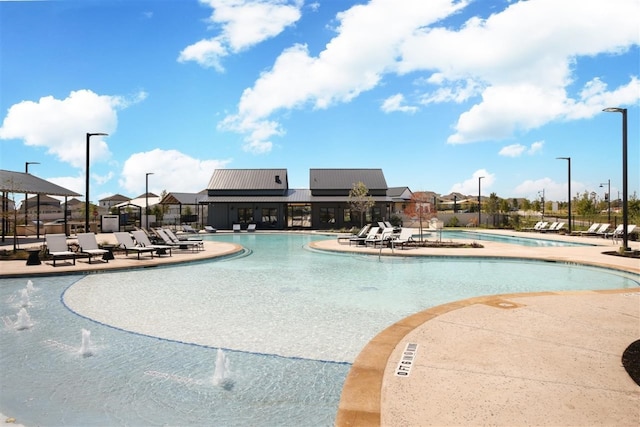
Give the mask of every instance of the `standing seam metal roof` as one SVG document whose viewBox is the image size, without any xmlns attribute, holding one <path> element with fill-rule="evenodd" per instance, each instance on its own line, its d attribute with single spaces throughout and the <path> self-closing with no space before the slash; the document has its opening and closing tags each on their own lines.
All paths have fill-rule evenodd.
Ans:
<svg viewBox="0 0 640 427">
<path fill-rule="evenodd" d="M 4 170 L 0 170 L 0 190 L 4 192 L 17 193 L 40 194 L 58 196 L 80 196 L 82 195 L 35 176 L 27 173 L 10 171 Z"/>
</svg>

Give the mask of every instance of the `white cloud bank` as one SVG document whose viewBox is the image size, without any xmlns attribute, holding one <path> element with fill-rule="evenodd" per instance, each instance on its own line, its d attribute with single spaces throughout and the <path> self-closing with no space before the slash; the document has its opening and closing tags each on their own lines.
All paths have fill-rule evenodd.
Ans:
<svg viewBox="0 0 640 427">
<path fill-rule="evenodd" d="M 224 168 L 231 160 L 199 160 L 184 154 L 176 150 L 167 150 L 155 149 L 150 151 L 132 154 L 124 163 L 119 185 L 131 194 L 141 194 L 145 193 L 146 181 L 145 174 L 149 172 L 154 174 L 149 177 L 149 190 L 159 195 L 161 191 L 166 190 L 174 192 L 192 192 L 196 189 L 205 190 L 200 188 L 204 183 L 208 183 L 214 169 Z"/>
<path fill-rule="evenodd" d="M 211 7 L 213 11 L 208 21 L 213 26 L 222 28 L 220 34 L 212 38 L 201 40 L 183 49 L 178 58 L 180 62 L 194 61 L 205 67 L 211 67 L 220 72 L 224 71 L 222 64 L 222 59 L 230 54 L 243 51 L 263 41 L 278 35 L 287 27 L 293 24 L 300 19 L 303 0 L 290 1 L 278 0 L 200 0 L 201 3 Z"/>
<path fill-rule="evenodd" d="M 502 156 L 509 157 L 519 157 L 525 153 L 529 155 L 535 154 L 541 151 L 544 145 L 544 141 L 540 141 L 532 143 L 530 147 L 520 144 L 514 144 L 506 146 L 501 149 L 498 154 Z"/>
<path fill-rule="evenodd" d="M 640 99 L 640 82 L 637 76 L 630 76 L 629 82 L 611 90 L 595 75 L 575 99 L 568 95 L 569 86 L 573 83 L 573 70 L 579 57 L 621 53 L 639 43 L 637 18 L 640 14 L 640 3 L 636 0 L 618 0 L 613 8 L 607 0 L 588 1 L 576 0 L 533 0 L 516 2 L 485 19 L 472 18 L 459 28 L 437 26 L 442 20 L 459 12 L 467 6 L 467 0 L 373 0 L 357 5 L 337 15 L 336 35 L 317 56 L 311 56 L 306 45 L 296 44 L 283 51 L 270 69 L 260 75 L 252 87 L 245 89 L 239 101 L 238 110 L 219 123 L 219 128 L 244 134 L 246 151 L 267 152 L 272 148 L 271 138 L 285 134 L 285 130 L 273 116 L 280 111 L 307 107 L 323 109 L 339 103 L 346 103 L 383 83 L 385 76 L 415 74 L 431 86 L 418 100 L 423 105 L 447 102 L 470 102 L 467 110 L 460 115 L 447 142 L 455 144 L 508 138 L 516 133 L 538 128 L 552 121 L 584 119 L 598 114 L 605 105 L 631 105 Z M 211 66 L 222 56 L 260 41 L 260 37 L 247 35 L 247 42 L 238 35 L 234 13 L 217 16 L 231 4 L 239 8 L 264 2 L 211 0 L 207 3 L 216 9 L 211 21 L 224 23 L 222 35 L 204 42 L 192 58 L 205 58 L 208 51 L 214 59 Z M 415 109 L 400 106 L 396 95 L 389 99 L 383 110 L 389 111 L 395 107 L 410 113 Z M 281 29 L 298 19 L 294 14 L 287 19 L 276 13 L 275 18 Z"/>
<path fill-rule="evenodd" d="M 449 193 L 456 192 L 466 195 L 473 195 L 478 194 L 479 186 L 481 195 L 486 195 L 490 194 L 490 190 L 496 180 L 496 176 L 485 169 L 479 169 L 473 173 L 471 177 L 460 183 L 455 183 L 449 191 Z"/>
</svg>

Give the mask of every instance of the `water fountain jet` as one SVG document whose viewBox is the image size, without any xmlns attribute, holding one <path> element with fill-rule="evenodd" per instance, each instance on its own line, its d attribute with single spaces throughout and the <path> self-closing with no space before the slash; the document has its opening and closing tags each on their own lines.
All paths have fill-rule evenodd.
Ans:
<svg viewBox="0 0 640 427">
<path fill-rule="evenodd" d="M 30 328 L 34 325 L 33 324 L 29 315 L 25 307 L 21 308 L 17 314 L 17 319 L 15 323 L 15 329 L 19 331 L 21 330 L 25 330 Z"/>
<path fill-rule="evenodd" d="M 219 386 L 226 390 L 232 390 L 234 383 L 229 377 L 230 373 L 230 362 L 226 355 L 222 349 L 217 349 L 216 362 L 212 381 L 214 385 Z"/>
<path fill-rule="evenodd" d="M 89 357 L 93 355 L 93 351 L 91 348 L 91 338 L 90 340 L 91 332 L 88 330 L 83 328 L 82 331 L 82 339 L 81 346 L 79 352 L 83 357 Z"/>
</svg>

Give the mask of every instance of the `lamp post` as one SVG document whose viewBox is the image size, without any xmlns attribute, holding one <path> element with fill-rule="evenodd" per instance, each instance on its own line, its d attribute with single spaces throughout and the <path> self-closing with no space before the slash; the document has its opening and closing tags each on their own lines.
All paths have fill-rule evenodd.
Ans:
<svg viewBox="0 0 640 427">
<path fill-rule="evenodd" d="M 90 209 L 89 194 L 90 178 L 89 180 L 90 175 L 89 171 L 90 167 L 90 138 L 93 136 L 106 136 L 109 134 L 103 133 L 86 133 L 86 165 L 85 188 L 86 188 L 85 195 L 85 232 L 89 232 L 89 211 Z"/>
<path fill-rule="evenodd" d="M 25 193 L 24 211 L 25 231 L 25 236 L 26 234 L 26 227 L 28 219 L 28 212 L 27 199 L 28 195 L 29 194 Z M 29 172 L 29 165 L 32 164 L 41 164 L 38 162 L 25 162 L 25 173 L 28 174 Z M 38 229 L 39 231 L 39 226 Z"/>
<path fill-rule="evenodd" d="M 556 159 L 568 160 L 568 231 L 570 235 L 572 231 L 571 203 L 571 158 L 569 157 L 557 157 Z"/>
<path fill-rule="evenodd" d="M 151 175 L 154 173 L 146 173 L 145 176 L 146 185 L 145 188 L 145 225 L 146 223 L 145 228 L 149 229 L 148 220 L 149 211 L 148 204 L 148 179 L 149 175 Z"/>
<path fill-rule="evenodd" d="M 628 245 L 628 208 L 627 165 L 627 108 L 615 108 L 606 108 L 602 110 L 605 112 L 617 112 L 622 113 L 622 187 L 623 231 L 623 251 L 629 251 L 630 249 Z"/>
<path fill-rule="evenodd" d="M 541 220 L 544 220 L 545 208 L 545 189 L 544 189 L 540 192 L 538 192 L 539 196 L 541 194 L 542 213 L 542 217 Z"/>
<path fill-rule="evenodd" d="M 609 178 L 606 184 L 607 184 L 608 188 L 607 192 L 608 210 L 608 222 L 611 223 L 611 201 L 610 184 L 610 180 Z M 605 183 L 601 183 L 600 186 L 601 189 L 605 184 Z"/>
<path fill-rule="evenodd" d="M 479 177 L 478 178 L 478 227 L 480 227 L 481 223 L 481 180 L 485 177 L 483 176 Z"/>
</svg>

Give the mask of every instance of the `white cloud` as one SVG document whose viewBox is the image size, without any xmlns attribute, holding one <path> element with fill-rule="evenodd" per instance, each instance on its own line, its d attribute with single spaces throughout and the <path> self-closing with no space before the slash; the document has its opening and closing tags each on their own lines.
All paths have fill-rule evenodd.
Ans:
<svg viewBox="0 0 640 427">
<path fill-rule="evenodd" d="M 175 192 L 196 192 L 205 188 L 214 169 L 225 167 L 231 160 L 198 160 L 176 150 L 167 150 L 155 149 L 147 152 L 134 153 L 124 163 L 119 184 L 129 193 L 137 195 L 145 193 L 146 181 L 145 174 L 149 172 L 153 173 L 149 178 L 149 191 L 158 194 L 164 190 Z"/>
<path fill-rule="evenodd" d="M 517 197 L 524 197 L 530 200 L 540 199 L 544 190 L 544 196 L 547 201 L 566 201 L 568 194 L 568 187 L 566 182 L 559 183 L 547 177 L 534 180 L 526 180 L 514 188 L 514 195 Z M 572 197 L 579 193 L 581 193 L 585 190 L 585 186 L 581 183 L 572 181 Z"/>
<path fill-rule="evenodd" d="M 495 181 L 496 179 L 495 174 L 491 174 L 485 169 L 479 169 L 473 173 L 471 178 L 469 178 L 462 182 L 454 184 L 449 191 L 449 193 L 456 192 L 466 195 L 478 195 L 479 183 L 480 185 L 481 194 L 486 195 L 490 193 L 490 189 Z"/>
<path fill-rule="evenodd" d="M 381 106 L 381 110 L 386 113 L 395 112 L 415 113 L 418 109 L 417 107 L 404 105 L 405 99 L 402 94 L 396 94 L 386 99 Z"/>
<path fill-rule="evenodd" d="M 515 144 L 507 146 L 506 146 L 501 149 L 498 154 L 502 156 L 509 157 L 519 157 L 526 150 L 526 146 L 519 144 Z"/>
<path fill-rule="evenodd" d="M 243 93 L 238 106 L 238 113 L 223 120 L 222 127 L 240 132 L 253 132 L 254 127 L 279 110 L 300 108 L 306 105 L 321 109 L 327 108 L 337 103 L 349 102 L 361 93 L 377 86 L 384 75 L 394 69 L 401 42 L 412 36 L 416 28 L 438 21 L 460 8 L 462 3 L 453 4 L 448 0 L 433 0 L 426 8 L 422 0 L 407 0 L 400 4 L 392 0 L 374 0 L 365 5 L 357 5 L 337 15 L 338 23 L 337 34 L 317 57 L 310 56 L 307 46 L 299 44 L 291 47 L 282 52 L 271 69 L 263 73 L 252 88 L 247 88 Z M 271 129 L 283 132 L 278 123 L 267 126 Z M 265 133 L 267 139 L 279 133 Z M 228 123 L 236 123 L 232 129 L 228 127 Z M 259 144 L 258 140 L 251 140 L 250 144 Z"/>
<path fill-rule="evenodd" d="M 298 21 L 301 15 L 302 0 L 287 1 L 283 0 L 199 0 L 213 9 L 213 11 L 208 21 L 214 26 L 222 28 L 220 34 L 212 38 L 199 41 L 183 49 L 178 58 L 179 62 L 194 61 L 205 67 L 212 67 L 219 71 L 224 71 L 220 60 L 229 54 L 239 52 L 247 49 L 279 34 L 287 27 Z"/>
<path fill-rule="evenodd" d="M 86 132 L 114 134 L 117 127 L 117 111 L 145 99 L 146 93 L 140 92 L 131 97 L 99 95 L 89 90 L 72 91 L 66 99 L 57 99 L 52 96 L 43 97 L 36 101 L 23 101 L 10 107 L 0 130 L 0 139 L 22 139 L 26 145 L 45 148 L 49 154 L 56 156 L 60 161 L 68 163 L 77 168 L 84 168 L 86 160 Z M 91 140 L 90 155 L 92 161 L 107 161 L 111 155 L 107 142 L 107 138 L 102 136 L 93 136 Z"/>
<path fill-rule="evenodd" d="M 463 103 L 479 98 L 460 115 L 448 143 L 459 143 L 502 139 L 534 129 L 556 120 L 574 120 L 593 116 L 609 105 L 628 105 L 640 101 L 637 76 L 631 76 L 628 84 L 609 90 L 595 76 L 575 99 L 569 94 L 573 80 L 573 70 L 579 57 L 621 53 L 638 43 L 637 18 L 640 14 L 640 3 L 636 0 L 619 0 L 614 8 L 604 1 L 556 0 L 535 0 L 516 2 L 485 19 L 473 17 L 460 28 L 436 26 L 446 18 L 464 9 L 469 2 L 452 0 L 405 0 L 372 0 L 365 4 L 358 4 L 337 15 L 336 35 L 317 56 L 312 57 L 305 45 L 295 45 L 283 51 L 271 68 L 260 76 L 253 86 L 243 92 L 233 122 L 256 124 L 283 110 L 306 107 L 327 108 L 338 103 L 345 103 L 381 84 L 387 75 L 418 74 L 416 78 L 434 87 L 421 96 L 423 105 L 448 102 Z M 280 124 L 269 126 L 282 132 Z M 264 133 L 268 139 L 277 134 Z M 244 132 L 242 125 L 234 130 Z"/>
<path fill-rule="evenodd" d="M 536 154 L 537 153 L 543 149 L 544 145 L 544 141 L 538 141 L 533 143 L 532 143 L 527 152 L 530 155 Z"/>
<path fill-rule="evenodd" d="M 533 143 L 532 143 L 530 147 L 520 144 L 514 144 L 506 146 L 501 149 L 498 154 L 502 156 L 509 157 L 518 157 L 525 153 L 529 155 L 532 155 L 540 151 L 544 145 L 544 141 L 538 141 Z"/>
</svg>

